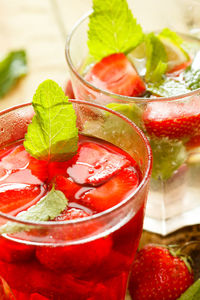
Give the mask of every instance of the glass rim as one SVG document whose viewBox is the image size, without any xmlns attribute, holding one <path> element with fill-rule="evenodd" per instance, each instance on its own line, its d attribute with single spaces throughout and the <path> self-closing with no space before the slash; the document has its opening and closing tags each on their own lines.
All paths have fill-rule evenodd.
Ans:
<svg viewBox="0 0 200 300">
<path fill-rule="evenodd" d="M 54 222 L 50 221 L 37 222 L 25 221 L 20 220 L 13 216 L 11 216 L 5 213 L 0 212 L 0 218 L 6 219 L 13 222 L 36 227 L 40 227 L 42 226 L 47 228 L 51 227 L 52 228 L 58 226 L 72 224 L 78 224 L 87 222 L 91 220 L 95 220 L 99 218 L 110 214 L 116 211 L 128 203 L 134 197 L 145 187 L 149 180 L 151 175 L 152 167 L 152 151 L 148 140 L 140 128 L 137 127 L 133 122 L 123 115 L 108 108 L 101 105 L 82 100 L 74 99 L 69 99 L 69 101 L 75 104 L 79 104 L 88 105 L 102 110 L 102 109 L 113 114 L 122 119 L 127 123 L 135 130 L 142 140 L 145 146 L 147 151 L 148 161 L 146 169 L 143 178 L 140 183 L 138 187 L 128 196 L 122 201 L 116 205 L 106 210 L 90 216 L 66 221 L 58 221 Z M 29 106 L 31 107 L 32 103 L 28 102 L 28 103 L 19 104 L 6 109 L 0 111 L 0 117 L 5 114 L 18 109 Z"/>
<path fill-rule="evenodd" d="M 146 103 L 162 101 L 174 101 L 181 100 L 184 98 L 192 96 L 197 94 L 200 93 L 200 88 L 197 89 L 193 91 L 186 93 L 168 97 L 154 97 L 150 98 L 125 96 L 113 93 L 103 89 L 97 87 L 88 81 L 78 72 L 74 66 L 71 58 L 70 49 L 70 44 L 74 34 L 81 24 L 91 15 L 93 11 L 91 10 L 85 14 L 76 22 L 71 31 L 68 35 L 66 40 L 65 47 L 65 54 L 66 60 L 70 69 L 77 78 L 85 85 L 89 88 L 97 92 L 113 98 L 115 99 L 122 100 L 126 102 L 131 102 L 129 103 L 135 102 Z M 183 35 L 191 37 L 190 36 L 189 34 L 183 34 Z M 196 37 L 191 36 L 195 39 L 200 40 Z"/>
</svg>

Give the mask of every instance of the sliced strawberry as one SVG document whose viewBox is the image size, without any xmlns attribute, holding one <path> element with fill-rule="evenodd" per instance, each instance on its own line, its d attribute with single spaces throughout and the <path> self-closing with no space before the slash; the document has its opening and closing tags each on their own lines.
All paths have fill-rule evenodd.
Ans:
<svg viewBox="0 0 200 300">
<path fill-rule="evenodd" d="M 15 299 L 18 300 L 28 300 L 26 299 L 30 300 L 30 294 L 24 293 L 23 292 L 12 289 L 14 296 L 15 294 Z"/>
<path fill-rule="evenodd" d="M 62 191 L 65 195 L 67 199 L 71 201 L 75 200 L 75 196 L 78 191 L 82 188 L 82 186 L 77 184 L 74 182 L 69 178 L 62 176 L 57 176 L 55 179 L 55 188 L 58 190 Z"/>
<path fill-rule="evenodd" d="M 29 157 L 29 165 L 27 167 L 31 172 L 31 174 L 37 178 L 42 182 L 45 182 L 47 180 L 48 176 L 48 163 L 45 161 L 37 160 L 37 159 L 30 156 Z"/>
<path fill-rule="evenodd" d="M 44 190 L 42 186 L 17 183 L 11 183 L 9 184 L 2 184 L 0 187 L 0 211 L 6 213 L 11 212 L 16 214 L 18 212 L 32 205 L 44 194 Z"/>
<path fill-rule="evenodd" d="M 33 257 L 35 248 L 34 246 L 27 245 L 12 241 L 11 240 L 0 237 L 0 260 L 2 260 L 8 262 L 14 262 L 27 261 Z"/>
<path fill-rule="evenodd" d="M 38 247 L 36 251 L 36 255 L 39 261 L 44 265 L 50 269 L 57 270 L 67 270 L 68 273 L 75 273 L 80 274 L 97 265 L 101 264 L 111 251 L 112 241 L 110 237 L 106 237 L 90 242 L 82 244 L 69 246 L 55 247 Z M 91 215 L 81 209 L 75 208 L 70 208 L 64 212 L 54 220 L 58 221 L 71 220 L 73 219 L 86 217 Z M 92 228 L 82 227 L 86 232 Z M 97 226 L 97 224 L 93 224 L 93 226 Z"/>
<path fill-rule="evenodd" d="M 15 290 L 22 291 L 27 294 L 38 293 L 50 299 L 66 299 L 67 294 L 67 300 L 74 300 L 85 299 L 85 295 L 89 295 L 94 287 L 94 284 L 83 280 L 76 279 L 67 273 L 59 272 L 52 271 L 45 268 L 39 263 L 35 261 L 30 262 L 16 263 L 7 263 L 0 261 L 0 272 L 1 276 L 5 279 L 11 288 Z"/>
<path fill-rule="evenodd" d="M 139 180 L 138 175 L 133 167 L 124 168 L 120 173 L 116 175 L 104 184 L 99 187 L 93 189 L 88 192 L 81 197 L 80 201 L 86 206 L 92 209 L 97 212 L 103 211 L 112 207 L 120 202 L 137 188 L 139 184 Z"/>
<path fill-rule="evenodd" d="M 63 175 L 62 176 L 68 177 L 67 172 L 68 167 L 71 165 L 71 160 L 70 160 L 66 162 L 50 162 L 48 165 L 48 181 L 51 182 L 59 175 Z"/>
<path fill-rule="evenodd" d="M 169 77 L 178 77 L 192 62 L 192 60 L 190 60 L 185 62 L 184 62 L 176 66 L 172 69 L 166 74 Z"/>
<path fill-rule="evenodd" d="M 107 180 L 118 172 L 123 168 L 131 164 L 131 162 L 123 155 L 119 153 L 113 153 L 105 148 L 93 142 L 93 143 L 89 142 L 85 142 L 80 146 L 79 151 L 77 155 L 74 159 L 74 164 L 70 167 L 69 167 L 67 171 L 69 175 L 76 183 L 80 184 L 84 184 L 97 185 L 101 184 Z"/>
<path fill-rule="evenodd" d="M 0 276 L 0 299 L 3 300 L 16 300 L 9 286 L 5 280 Z"/>
<path fill-rule="evenodd" d="M 87 217 L 91 214 L 89 214 L 83 210 L 78 208 L 70 208 L 68 209 L 68 208 L 66 209 L 58 216 L 53 220 L 56 221 L 61 221 L 70 220 L 86 217 Z"/>
<path fill-rule="evenodd" d="M 65 91 L 65 95 L 69 97 L 69 99 L 75 99 L 75 98 L 72 85 L 71 80 L 68 80 Z"/>
<path fill-rule="evenodd" d="M 188 150 L 189 150 L 193 149 L 197 147 L 200 147 L 200 135 L 196 135 L 190 138 L 190 139 L 185 145 L 187 149 Z"/>
<path fill-rule="evenodd" d="M 107 90 L 116 94 L 128 96 L 140 96 L 145 92 L 146 88 L 144 83 L 138 74 L 133 66 L 129 61 L 126 56 L 122 53 L 117 53 L 104 58 L 99 62 L 92 67 L 90 71 L 86 74 L 85 79 L 97 87 L 102 89 Z"/>
<path fill-rule="evenodd" d="M 143 115 L 143 119 L 147 132 L 151 135 L 159 137 L 179 138 L 190 137 L 199 133 L 200 131 L 200 97 L 195 97 L 190 100 L 187 99 L 186 102 L 171 102 L 161 101 L 155 102 L 148 104 L 146 109 Z"/>
<path fill-rule="evenodd" d="M 42 264 L 48 268 L 54 270 L 66 270 L 68 274 L 77 274 L 79 275 L 86 272 L 90 270 L 90 271 L 94 269 L 101 264 L 102 264 L 109 254 L 111 250 L 112 244 L 112 239 L 108 236 L 109 237 L 99 239 L 94 241 L 82 244 L 76 245 L 67 246 L 49 247 L 38 247 L 36 251 L 36 255 L 41 264 Z"/>
<path fill-rule="evenodd" d="M 35 294 L 31 294 L 30 299 L 31 300 L 49 300 L 49 298 L 47 298 L 37 293 L 33 293 Z"/>
</svg>

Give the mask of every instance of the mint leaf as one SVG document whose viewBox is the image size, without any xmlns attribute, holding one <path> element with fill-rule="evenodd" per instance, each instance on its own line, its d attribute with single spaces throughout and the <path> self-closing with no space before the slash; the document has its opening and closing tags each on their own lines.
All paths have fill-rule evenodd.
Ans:
<svg viewBox="0 0 200 300">
<path fill-rule="evenodd" d="M 183 141 L 174 141 L 167 139 L 169 138 L 165 138 L 159 139 L 155 138 L 150 140 L 150 143 L 152 151 L 153 157 L 153 161 L 152 178 L 157 179 L 166 180 L 170 178 L 174 172 L 176 170 L 184 163 L 187 157 L 187 154 L 184 146 L 182 142 Z"/>
<path fill-rule="evenodd" d="M 72 105 L 68 100 L 61 88 L 53 80 L 45 80 L 38 88 L 33 98 L 33 105 L 35 112 L 31 125 L 29 124 L 27 133 L 25 137 L 24 145 L 27 151 L 34 157 L 41 160 L 62 161 L 68 160 L 76 153 L 78 146 L 78 130 L 76 127 L 76 115 Z"/>
<path fill-rule="evenodd" d="M 158 83 L 149 83 L 147 87 L 147 91 L 151 92 L 152 94 L 163 97 L 167 97 L 174 96 L 190 92 L 191 91 L 187 88 L 185 83 L 169 78 L 165 78 L 165 79 Z"/>
<path fill-rule="evenodd" d="M 167 57 L 164 46 L 163 45 L 159 39 L 154 33 L 149 33 L 151 34 L 146 35 L 145 42 L 146 40 L 146 60 L 147 58 L 146 65 L 146 69 L 145 80 L 148 82 L 157 82 L 161 80 L 163 76 L 167 69 Z"/>
<path fill-rule="evenodd" d="M 18 79 L 26 74 L 28 69 L 27 66 L 26 54 L 24 50 L 20 50 L 18 51 L 14 51 L 9 53 L 0 63 L 0 98 L 4 96 L 11 88 L 16 82 L 17 80 Z"/>
<path fill-rule="evenodd" d="M 16 217 L 18 220 L 25 221 L 37 222 L 48 221 L 53 219 L 59 215 L 66 207 L 68 203 L 68 201 L 65 196 L 61 191 L 55 190 L 53 187 L 52 190 L 46 195 L 37 202 L 36 205 L 32 206 L 26 211 L 19 213 Z M 32 229 L 32 226 L 27 225 L 13 222 L 9 221 L 4 225 L 0 227 L 0 234 L 10 234 L 18 232 Z"/>
<path fill-rule="evenodd" d="M 196 300 L 200 299 L 200 279 L 199 279 L 191 285 L 181 296 L 181 297 L 176 300 Z"/>
<path fill-rule="evenodd" d="M 112 103 L 108 103 L 110 104 L 106 105 L 107 107 L 124 115 L 136 124 L 139 128 L 143 128 L 142 115 L 142 111 L 139 106 L 133 103 L 131 104 L 126 104 Z"/>
<path fill-rule="evenodd" d="M 89 24 L 88 37 L 88 45 L 90 54 L 97 60 L 99 60 L 111 54 L 120 52 L 126 54 L 140 44 L 143 39 L 143 34 L 141 26 L 136 23 L 136 20 L 133 16 L 131 11 L 128 7 L 126 0 L 93 0 L 93 12 L 90 16 Z"/>
</svg>

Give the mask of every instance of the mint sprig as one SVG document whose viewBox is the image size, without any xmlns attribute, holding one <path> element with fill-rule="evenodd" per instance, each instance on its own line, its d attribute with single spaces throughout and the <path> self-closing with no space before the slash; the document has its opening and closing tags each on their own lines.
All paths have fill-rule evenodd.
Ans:
<svg viewBox="0 0 200 300">
<path fill-rule="evenodd" d="M 154 33 L 151 33 L 146 35 L 145 39 L 146 49 L 146 69 L 145 80 L 148 82 L 158 82 L 162 79 L 163 73 L 164 75 L 167 69 L 167 55 L 165 49 L 163 45 L 159 39 Z"/>
<path fill-rule="evenodd" d="M 200 299 L 200 279 L 199 279 L 191 285 L 181 296 L 181 297 L 176 300 L 196 300 Z"/>
<path fill-rule="evenodd" d="M 137 24 L 136 20 L 133 16 L 131 11 L 129 8 L 126 0 L 93 0 L 93 12 L 90 16 L 89 24 L 88 37 L 88 45 L 90 54 L 97 60 L 99 60 L 111 54 L 116 53 L 122 53 L 127 54 L 138 45 L 140 44 L 143 39 L 143 34 L 141 26 Z"/>
<path fill-rule="evenodd" d="M 59 190 L 55 190 L 53 186 L 51 191 L 37 202 L 36 205 L 32 206 L 27 210 L 20 213 L 16 216 L 16 219 L 23 221 L 39 222 L 52 220 L 53 219 L 59 215 L 66 207 L 68 203 L 68 201 L 64 194 L 60 191 Z M 27 231 L 32 230 L 33 226 L 17 223 L 9 221 L 4 225 L 0 227 L 0 234 L 11 234 L 23 231 Z"/>
<path fill-rule="evenodd" d="M 0 98 L 4 96 L 12 87 L 20 77 L 24 76 L 27 72 L 28 71 L 27 64 L 26 54 L 24 50 L 21 50 L 17 51 L 13 51 L 8 54 L 0 63 Z"/>
<path fill-rule="evenodd" d="M 76 126 L 76 115 L 72 105 L 68 100 L 63 91 L 58 84 L 51 80 L 45 80 L 38 88 L 33 98 L 33 102 L 32 102 L 35 112 L 31 125 L 29 124 L 27 133 L 25 136 L 24 146 L 27 152 L 28 152 L 34 157 L 41 160 L 54 161 L 64 161 L 69 159 L 76 154 L 78 146 L 78 130 Z"/>
</svg>

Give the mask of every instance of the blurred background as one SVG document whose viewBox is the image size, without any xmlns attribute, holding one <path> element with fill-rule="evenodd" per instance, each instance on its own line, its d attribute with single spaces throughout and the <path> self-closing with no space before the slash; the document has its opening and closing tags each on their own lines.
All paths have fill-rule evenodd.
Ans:
<svg viewBox="0 0 200 300">
<path fill-rule="evenodd" d="M 20 80 L 4 97 L 0 99 L 0 110 L 1 110 L 16 104 L 31 101 L 33 94 L 39 83 L 48 78 L 55 80 L 64 88 L 69 77 L 64 52 L 66 36 L 71 31 L 72 27 L 78 19 L 92 7 L 92 0 L 4 0 L 0 0 L 0 54 L 1 58 L 9 52 L 13 50 L 24 49 L 27 55 L 28 69 L 27 75 Z M 128 0 L 129 4 L 137 17 L 139 22 L 145 26 L 145 22 L 148 18 L 152 18 L 152 24 L 159 22 L 160 19 L 165 20 L 165 24 L 179 31 L 185 32 L 189 31 L 198 34 L 200 26 L 200 0 L 194 0 Z M 149 27 L 145 30 L 152 30 Z"/>
</svg>

